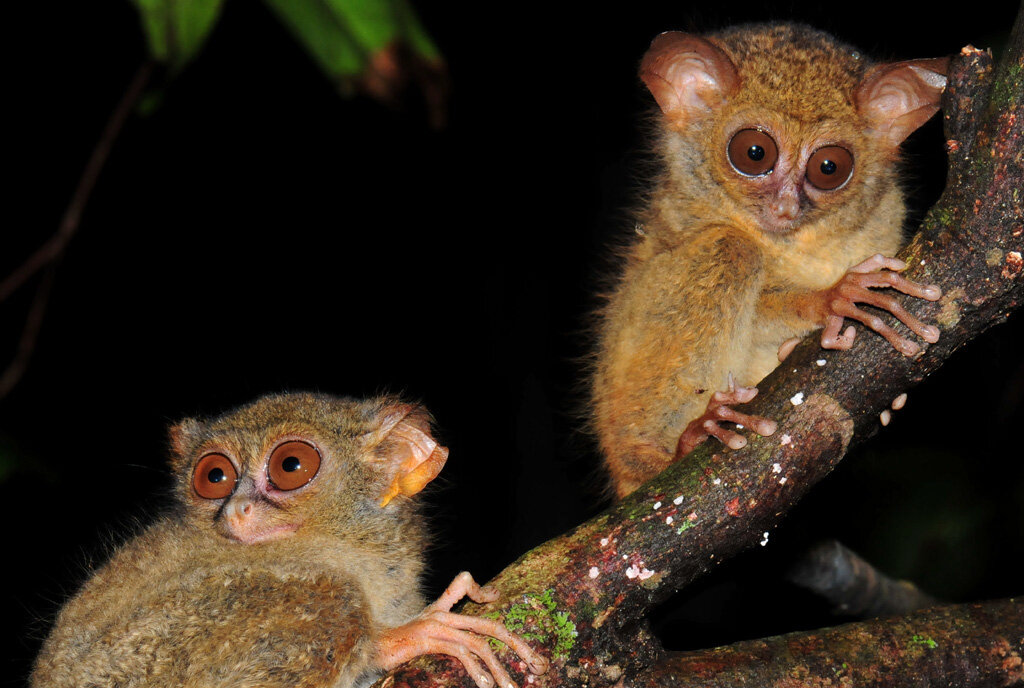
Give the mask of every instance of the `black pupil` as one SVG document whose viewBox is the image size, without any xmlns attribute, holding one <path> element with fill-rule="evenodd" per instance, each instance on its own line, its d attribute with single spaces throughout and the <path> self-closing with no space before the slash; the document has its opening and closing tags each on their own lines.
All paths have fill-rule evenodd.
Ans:
<svg viewBox="0 0 1024 688">
<path fill-rule="evenodd" d="M 227 478 L 222 468 L 214 468 L 209 471 L 208 476 L 209 482 L 213 483 L 217 483 L 221 482 Z"/>
<path fill-rule="evenodd" d="M 763 159 L 765 155 L 765 152 L 764 148 L 758 145 L 753 145 L 748 149 L 747 154 L 749 158 L 755 161 L 759 161 Z"/>
<path fill-rule="evenodd" d="M 287 472 L 293 472 L 300 469 L 301 465 L 300 459 L 294 456 L 289 456 L 283 460 L 282 465 L 283 470 Z"/>
<path fill-rule="evenodd" d="M 837 167 L 836 163 L 830 160 L 826 160 L 822 162 L 820 168 L 822 173 L 828 175 L 835 174 Z"/>
</svg>

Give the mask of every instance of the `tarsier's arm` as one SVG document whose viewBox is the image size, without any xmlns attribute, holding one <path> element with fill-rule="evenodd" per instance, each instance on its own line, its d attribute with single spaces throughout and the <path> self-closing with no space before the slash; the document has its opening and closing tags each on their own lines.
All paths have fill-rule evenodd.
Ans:
<svg viewBox="0 0 1024 688">
<path fill-rule="evenodd" d="M 885 338 L 895 349 L 908 356 L 916 355 L 921 346 L 911 339 L 898 333 L 879 315 L 860 308 L 857 304 L 866 304 L 892 315 L 923 340 L 930 343 L 938 342 L 939 330 L 933 326 L 925 324 L 911 314 L 890 294 L 874 290 L 888 287 L 914 297 L 934 301 L 940 299 L 943 291 L 936 285 L 923 285 L 907 279 L 898 273 L 906 268 L 906 264 L 895 258 L 876 255 L 848 269 L 846 274 L 831 287 L 818 291 L 780 291 L 763 294 L 758 306 L 758 316 L 765 319 L 789 321 L 793 331 L 799 331 L 801 323 L 810 327 L 824 327 L 820 340 L 822 348 L 846 350 L 852 346 L 855 333 L 854 327 L 841 328 L 845 318 L 856 320 Z M 779 358 L 783 360 L 799 339 L 785 341 L 779 351 Z"/>
</svg>

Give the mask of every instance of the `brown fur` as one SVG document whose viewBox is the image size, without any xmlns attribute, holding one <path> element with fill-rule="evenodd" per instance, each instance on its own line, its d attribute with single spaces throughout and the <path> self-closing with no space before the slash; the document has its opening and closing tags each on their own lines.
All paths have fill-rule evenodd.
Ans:
<svg viewBox="0 0 1024 688">
<path fill-rule="evenodd" d="M 753 386 L 778 365 L 777 350 L 781 342 L 822 325 L 824 316 L 808 296 L 833 285 L 852 266 L 876 253 L 891 255 L 899 248 L 905 208 L 896 170 L 897 148 L 870 130 L 858 109 L 858 87 L 872 67 L 857 52 L 825 34 L 800 25 L 742 25 L 705 38 L 735 65 L 736 89 L 702 114 L 672 111 L 671 94 L 665 116 L 660 116 L 654 147 L 663 167 L 639 216 L 641 236 L 625 251 L 621 276 L 601 313 L 591 392 L 594 428 L 616 495 L 624 496 L 671 463 L 681 431 L 704 411 L 712 392 L 724 389 L 729 372 L 740 385 Z M 796 158 L 821 145 L 840 143 L 855 155 L 854 174 L 846 185 L 829 193 L 801 193 L 799 217 L 787 231 L 768 231 L 762 221 L 769 197 L 764 185 L 738 175 L 725 156 L 726 145 L 738 128 L 767 127 L 780 147 Z"/>
<path fill-rule="evenodd" d="M 415 503 L 400 495 L 384 508 L 377 501 L 394 472 L 385 420 L 397 413 L 422 430 L 430 427 L 426 412 L 389 396 L 364 401 L 309 394 L 270 395 L 209 422 L 187 420 L 172 429 L 172 466 L 176 480 L 176 507 L 115 553 L 64 608 L 37 661 L 32 677 L 32 686 L 169 687 L 350 686 L 376 668 L 372 640 L 381 629 L 405 624 L 425 606 L 417 587 L 427 538 Z M 322 464 L 316 478 L 285 504 L 290 518 L 301 518 L 301 528 L 288 538 L 246 545 L 223 536 L 217 526 L 223 500 L 203 500 L 191 489 L 192 470 L 199 457 L 211 449 L 227 450 L 241 462 L 241 474 L 261 472 L 266 453 L 285 435 L 313 439 L 322 452 Z"/>
</svg>

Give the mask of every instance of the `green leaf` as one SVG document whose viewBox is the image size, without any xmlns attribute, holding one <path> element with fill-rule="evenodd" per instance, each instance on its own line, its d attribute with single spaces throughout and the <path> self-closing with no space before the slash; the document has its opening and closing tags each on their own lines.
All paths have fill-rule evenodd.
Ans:
<svg viewBox="0 0 1024 688">
<path fill-rule="evenodd" d="M 132 0 L 139 12 L 151 56 L 173 71 L 179 70 L 196 56 L 219 18 L 224 0 Z"/>
<path fill-rule="evenodd" d="M 274 11 L 311 55 L 329 78 L 343 83 L 353 80 L 364 73 L 374 56 L 393 45 L 401 44 L 416 56 L 432 62 L 440 61 L 440 53 L 426 33 L 406 0 L 266 0 L 266 4 Z"/>
</svg>

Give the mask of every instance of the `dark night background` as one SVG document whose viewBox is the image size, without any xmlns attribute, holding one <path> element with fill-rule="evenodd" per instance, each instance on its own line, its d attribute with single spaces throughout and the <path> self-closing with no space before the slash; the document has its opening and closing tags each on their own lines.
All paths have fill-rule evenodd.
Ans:
<svg viewBox="0 0 1024 688">
<path fill-rule="evenodd" d="M 879 58 L 901 59 L 951 54 L 967 43 L 998 48 L 1014 20 L 1015 3 L 978 2 L 952 16 L 900 9 L 900 3 L 626 3 L 611 11 L 484 3 L 414 3 L 449 65 L 452 87 L 447 127 L 432 131 L 416 98 L 394 111 L 366 98 L 344 99 L 262 4 L 231 1 L 200 57 L 166 87 L 156 113 L 128 121 L 89 204 L 80 231 L 59 266 L 45 323 L 27 376 L 0 404 L 0 501 L 4 511 L 3 676 L 20 685 L 60 602 L 82 579 L 85 564 L 158 506 L 169 483 L 163 470 L 167 424 L 186 415 L 214 414 L 269 391 L 310 389 L 353 396 L 400 390 L 432 409 L 452 456 L 430 500 L 437 540 L 426 588 L 433 597 L 462 568 L 485 581 L 527 549 L 581 521 L 601 506 L 596 457 L 578 422 L 580 358 L 587 350 L 586 318 L 610 240 L 627 231 L 642 137 L 637 123 L 649 102 L 634 73 L 651 38 L 664 29 L 708 30 L 739 21 L 794 18 L 824 28 Z M 1022 593 L 1019 559 L 1024 552 L 1024 464 L 1014 431 L 1024 422 L 1020 316 L 972 343 L 916 391 L 890 427 L 845 460 L 773 533 L 770 544 L 731 563 L 657 612 L 658 627 L 671 648 L 700 647 L 838 622 L 782 580 L 787 562 L 818 537 L 835 536 L 893 575 L 909 578 L 944 600 L 967 601 Z M 87 157 L 111 111 L 146 52 L 134 9 L 126 2 L 56 2 L 12 5 L 5 23 L 7 215 L 0 246 L 0 273 L 5 275 L 54 231 Z M 944 175 L 940 126 L 935 120 L 910 143 L 914 198 L 922 205 L 937 197 Z M 0 352 L 7 363 L 38 279 L 0 306 Z"/>
</svg>

